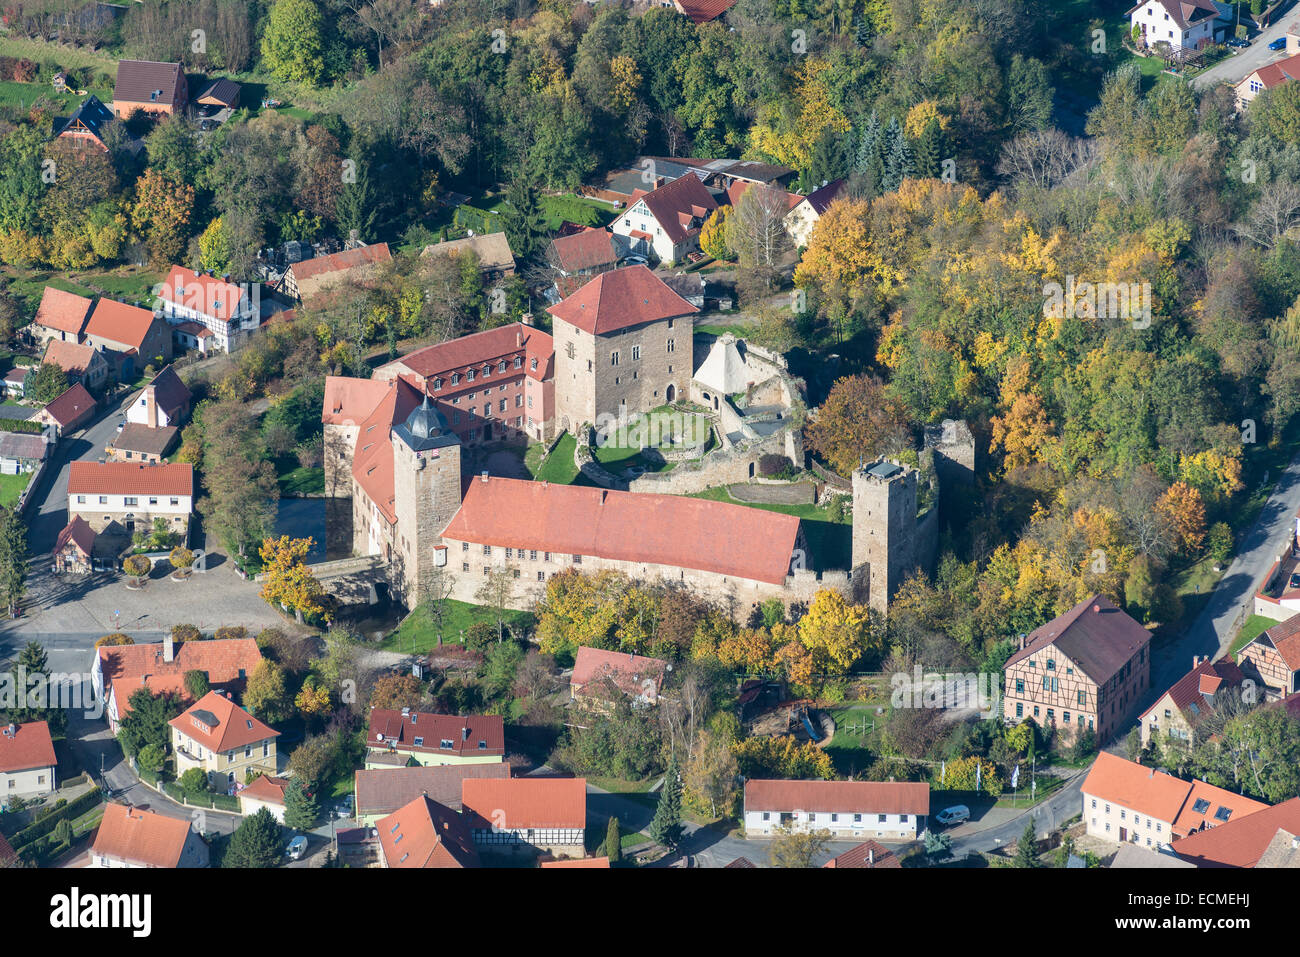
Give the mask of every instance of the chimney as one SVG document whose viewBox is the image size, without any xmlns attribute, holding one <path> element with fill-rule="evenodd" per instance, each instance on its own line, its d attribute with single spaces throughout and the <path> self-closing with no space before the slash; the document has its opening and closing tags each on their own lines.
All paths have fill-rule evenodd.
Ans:
<svg viewBox="0 0 1300 957">
<path fill-rule="evenodd" d="M 154 386 L 151 385 L 144 390 L 144 396 L 146 404 L 146 424 L 150 429 L 159 427 L 158 418 L 158 413 Z"/>
<path fill-rule="evenodd" d="M 1026 635 L 1019 635 L 1019 650 L 1023 651 L 1025 647 Z"/>
<path fill-rule="evenodd" d="M 175 659 L 175 641 L 173 636 L 169 634 L 163 639 L 163 658 L 164 662 L 173 662 Z"/>
<path fill-rule="evenodd" d="M 489 479 L 489 471 L 484 469 L 481 473 L 481 480 L 483 483 L 487 483 Z"/>
<path fill-rule="evenodd" d="M 461 740 L 468 741 L 470 734 L 470 728 L 467 726 L 462 729 L 463 736 Z"/>
<path fill-rule="evenodd" d="M 517 348 L 523 346 L 523 337 L 522 330 L 517 330 L 516 338 L 517 340 Z"/>
<path fill-rule="evenodd" d="M 874 849 L 869 847 L 868 852 L 868 861 L 869 865 L 874 866 Z"/>
<path fill-rule="evenodd" d="M 534 315 L 530 312 L 526 312 L 521 315 L 521 324 L 532 327 L 534 323 Z"/>
</svg>

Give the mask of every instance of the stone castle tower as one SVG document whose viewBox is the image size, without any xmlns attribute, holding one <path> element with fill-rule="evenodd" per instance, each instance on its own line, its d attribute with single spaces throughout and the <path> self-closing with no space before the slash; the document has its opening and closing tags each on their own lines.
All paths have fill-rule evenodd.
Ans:
<svg viewBox="0 0 1300 957">
<path fill-rule="evenodd" d="M 917 469 L 881 458 L 857 470 L 852 475 L 853 505 L 851 578 L 855 601 L 866 604 L 884 614 L 896 589 L 918 564 L 917 493 Z"/>
<path fill-rule="evenodd" d="M 441 547 L 441 533 L 459 508 L 461 500 L 461 447 L 445 416 L 430 404 L 426 394 L 423 404 L 412 412 L 404 423 L 393 427 L 394 508 L 397 520 L 392 562 L 392 579 L 407 606 L 412 608 L 424 598 L 434 569 L 445 566 L 448 554 Z"/>
</svg>

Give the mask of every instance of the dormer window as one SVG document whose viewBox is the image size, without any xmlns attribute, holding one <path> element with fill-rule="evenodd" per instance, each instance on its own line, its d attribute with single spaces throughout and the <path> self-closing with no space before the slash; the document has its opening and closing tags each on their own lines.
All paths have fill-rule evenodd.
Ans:
<svg viewBox="0 0 1300 957">
<path fill-rule="evenodd" d="M 522 357 L 517 356 L 514 359 L 513 366 L 516 370 L 522 368 Z"/>
<path fill-rule="evenodd" d="M 467 380 L 471 382 L 475 379 L 475 369 L 471 369 L 467 371 Z"/>
<path fill-rule="evenodd" d="M 434 391 L 439 391 L 442 389 L 443 381 L 441 378 L 434 378 L 433 385 Z"/>
<path fill-rule="evenodd" d="M 421 736 L 416 736 L 413 743 L 415 747 L 422 747 L 425 739 Z"/>
<path fill-rule="evenodd" d="M 485 365 L 482 370 L 483 377 L 490 377 L 492 370 L 491 365 Z"/>
<path fill-rule="evenodd" d="M 453 748 L 454 744 L 453 740 L 447 739 L 442 739 L 440 742 L 440 748 L 445 749 L 449 749 Z"/>
<path fill-rule="evenodd" d="M 459 373 L 454 373 L 451 377 L 451 384 L 454 386 L 458 384 L 461 378 Z"/>
<path fill-rule="evenodd" d="M 499 362 L 497 372 L 505 372 L 507 369 L 507 363 L 504 359 Z"/>
</svg>

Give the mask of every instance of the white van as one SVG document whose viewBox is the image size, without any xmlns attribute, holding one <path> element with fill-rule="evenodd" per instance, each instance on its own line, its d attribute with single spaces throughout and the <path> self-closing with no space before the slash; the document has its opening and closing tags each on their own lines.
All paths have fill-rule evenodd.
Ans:
<svg viewBox="0 0 1300 957">
<path fill-rule="evenodd" d="M 964 805 L 957 805 L 945 809 L 935 816 L 936 823 L 946 826 L 952 826 L 967 821 L 971 815 L 968 807 Z"/>
</svg>

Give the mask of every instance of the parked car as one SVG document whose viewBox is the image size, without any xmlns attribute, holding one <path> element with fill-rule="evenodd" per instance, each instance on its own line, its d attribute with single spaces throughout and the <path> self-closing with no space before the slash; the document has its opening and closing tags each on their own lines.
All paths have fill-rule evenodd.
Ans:
<svg viewBox="0 0 1300 957">
<path fill-rule="evenodd" d="M 1268 49 L 1271 51 L 1278 51 L 1284 49 L 1286 45 L 1286 37 L 1279 37 L 1268 44 Z"/>
<path fill-rule="evenodd" d="M 348 793 L 343 800 L 339 802 L 336 808 L 337 816 L 341 818 L 348 818 L 352 816 L 354 805 L 354 796 Z"/>
<path fill-rule="evenodd" d="M 645 257 L 637 255 L 630 255 L 623 258 L 620 262 L 620 266 L 643 265 L 648 265 L 648 259 Z"/>
<path fill-rule="evenodd" d="M 961 823 L 969 819 L 970 815 L 969 807 L 963 805 L 956 805 L 945 809 L 935 816 L 936 823 L 946 826 L 950 826 Z"/>
<path fill-rule="evenodd" d="M 1288 589 L 1295 589 L 1300 588 L 1300 572 L 1291 573 L 1288 584 Z"/>
<path fill-rule="evenodd" d="M 286 855 L 292 860 L 298 860 L 302 858 L 307 846 L 307 840 L 305 836 L 300 835 L 295 837 L 290 841 L 286 850 Z"/>
<path fill-rule="evenodd" d="M 1226 46 L 1233 48 L 1245 48 L 1249 46 L 1249 41 L 1237 38 L 1226 40 Z"/>
</svg>

